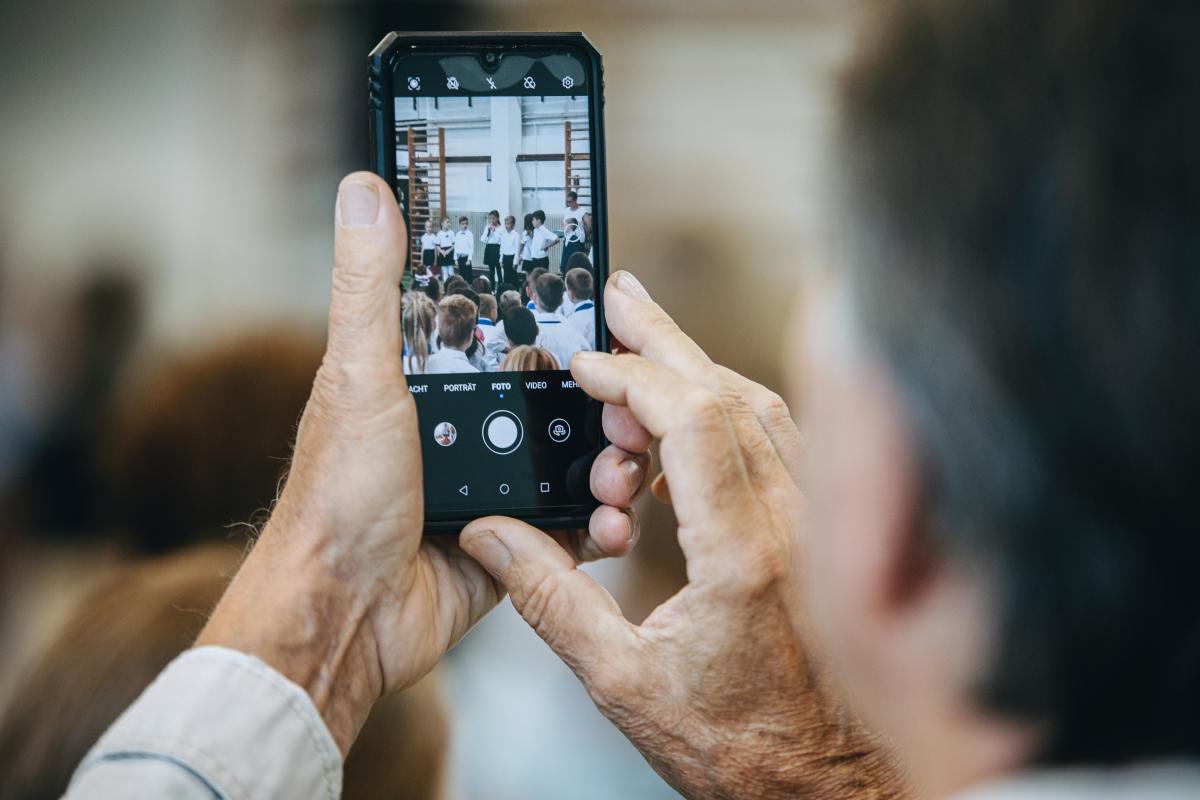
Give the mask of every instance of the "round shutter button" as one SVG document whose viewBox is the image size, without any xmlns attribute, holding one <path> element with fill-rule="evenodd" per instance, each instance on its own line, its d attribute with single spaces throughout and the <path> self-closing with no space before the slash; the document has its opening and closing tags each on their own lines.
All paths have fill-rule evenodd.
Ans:
<svg viewBox="0 0 1200 800">
<path fill-rule="evenodd" d="M 514 413 L 504 410 L 498 410 L 490 414 L 485 418 L 482 429 L 484 443 L 491 451 L 499 455 L 505 455 L 513 452 L 519 447 L 523 440 L 523 428 L 520 420 Z"/>
</svg>

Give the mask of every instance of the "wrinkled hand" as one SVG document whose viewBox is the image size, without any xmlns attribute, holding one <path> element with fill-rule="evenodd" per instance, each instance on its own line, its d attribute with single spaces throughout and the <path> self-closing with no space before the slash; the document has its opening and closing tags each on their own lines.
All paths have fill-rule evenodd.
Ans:
<svg viewBox="0 0 1200 800">
<path fill-rule="evenodd" d="M 605 289 L 606 320 L 627 354 L 582 353 L 571 362 L 573 375 L 584 391 L 605 402 L 604 430 L 617 452 L 639 455 L 657 437 L 666 483 L 656 482 L 655 493 L 671 501 L 678 521 L 678 539 L 687 561 L 688 584 L 637 627 L 624 619 L 612 597 L 547 536 L 516 520 L 494 516 L 473 522 L 460 536 L 461 545 L 506 587 L 519 613 L 580 677 L 600 710 L 624 732 L 665 779 L 688 797 L 890 797 L 900 794 L 897 775 L 878 747 L 830 699 L 804 649 L 796 560 L 803 530 L 804 500 L 797 486 L 801 441 L 786 406 L 775 394 L 713 363 L 650 298 L 632 275 L 620 272 Z"/>
<path fill-rule="evenodd" d="M 408 249 L 407 233 L 393 195 L 385 182 L 368 172 L 348 176 L 339 187 L 328 345 L 298 430 L 290 475 L 267 526 L 197 642 L 224 645 L 256 655 L 308 690 L 345 755 L 374 702 L 381 694 L 413 685 L 503 595 L 491 577 L 450 538 L 423 537 L 423 494 L 420 437 L 415 406 L 402 370 L 401 279 Z M 553 537 L 573 561 L 626 553 L 636 536 L 636 521 L 628 507 L 644 482 L 647 456 L 631 454 L 619 459 L 604 457 L 593 466 L 592 483 L 605 487 L 610 504 L 594 512 L 589 532 L 560 533 Z"/>
</svg>

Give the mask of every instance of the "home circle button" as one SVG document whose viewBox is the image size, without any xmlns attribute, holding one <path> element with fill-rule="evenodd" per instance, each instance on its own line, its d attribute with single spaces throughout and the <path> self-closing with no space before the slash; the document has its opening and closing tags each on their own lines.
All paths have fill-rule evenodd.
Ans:
<svg viewBox="0 0 1200 800">
<path fill-rule="evenodd" d="M 519 447 L 523 440 L 523 428 L 520 420 L 514 413 L 504 410 L 498 410 L 488 415 L 485 419 L 482 428 L 482 437 L 489 450 L 499 455 L 505 455 L 513 452 Z"/>
</svg>

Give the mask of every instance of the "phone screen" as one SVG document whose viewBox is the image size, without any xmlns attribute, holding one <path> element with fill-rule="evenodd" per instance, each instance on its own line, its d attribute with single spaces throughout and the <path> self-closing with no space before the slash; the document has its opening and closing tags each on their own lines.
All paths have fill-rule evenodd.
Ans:
<svg viewBox="0 0 1200 800">
<path fill-rule="evenodd" d="M 427 520 L 458 519 L 493 510 L 534 517 L 572 516 L 591 509 L 590 469 L 601 443 L 599 407 L 576 386 L 567 368 L 574 353 L 606 346 L 596 295 L 606 271 L 596 261 L 604 214 L 596 213 L 593 80 L 586 55 L 563 50 L 510 48 L 472 52 L 413 51 L 398 58 L 394 74 L 396 191 L 409 228 L 409 264 L 404 303 L 404 366 L 420 417 Z"/>
</svg>

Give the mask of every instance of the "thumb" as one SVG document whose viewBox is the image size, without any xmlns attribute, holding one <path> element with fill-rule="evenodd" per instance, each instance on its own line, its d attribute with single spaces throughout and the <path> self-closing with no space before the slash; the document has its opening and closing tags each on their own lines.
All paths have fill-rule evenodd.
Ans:
<svg viewBox="0 0 1200 800">
<path fill-rule="evenodd" d="M 638 641 L 634 627 L 626 621 L 612 596 L 589 575 L 577 569 L 574 559 L 545 533 L 518 520 L 502 517 L 485 517 L 472 522 L 460 533 L 460 546 L 506 588 L 517 611 L 562 660 L 576 672 L 590 690 L 622 680 L 617 670 L 631 666 Z"/>
<path fill-rule="evenodd" d="M 359 363 L 400 369 L 402 348 L 400 282 L 407 259 L 407 231 L 391 189 L 384 180 L 369 172 L 356 172 L 344 178 L 339 186 L 335 215 L 334 260 L 328 346 L 329 355 L 343 364 Z"/>
</svg>

